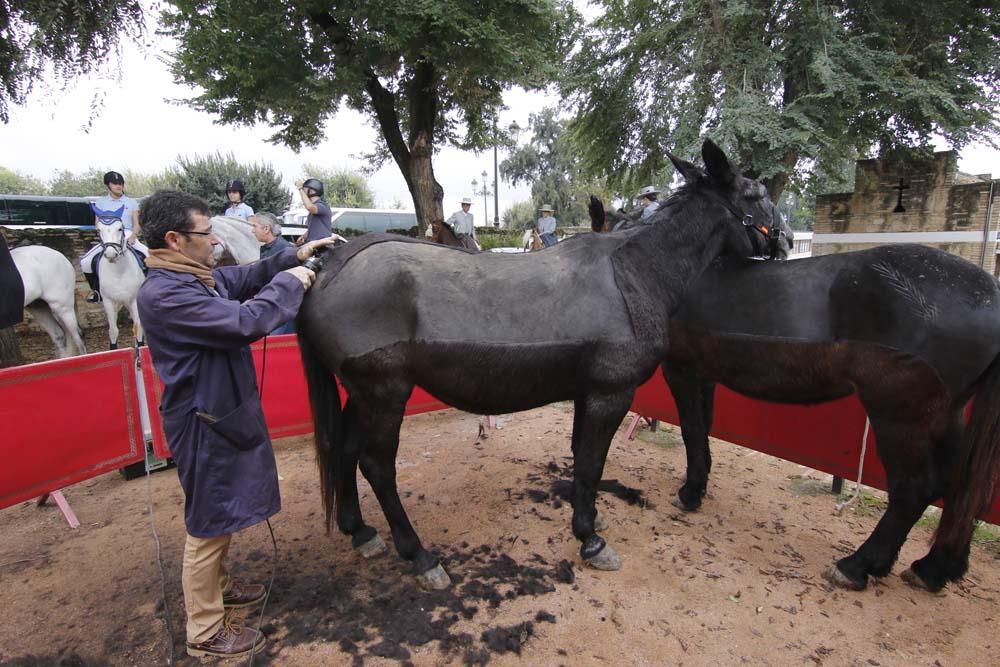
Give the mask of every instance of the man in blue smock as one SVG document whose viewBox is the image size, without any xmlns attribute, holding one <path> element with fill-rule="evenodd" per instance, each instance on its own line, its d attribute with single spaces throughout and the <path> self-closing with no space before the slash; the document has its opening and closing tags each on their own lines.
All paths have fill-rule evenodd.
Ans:
<svg viewBox="0 0 1000 667">
<path fill-rule="evenodd" d="M 296 241 L 296 245 L 300 245 L 306 242 L 328 237 L 333 233 L 332 226 L 332 211 L 323 198 L 325 188 L 322 182 L 314 178 L 310 178 L 303 181 L 297 181 L 296 186 L 299 192 L 303 206 L 308 212 L 306 233 L 299 237 Z"/>
<path fill-rule="evenodd" d="M 233 533 L 270 518 L 281 509 L 275 460 L 263 414 L 249 344 L 295 315 L 315 273 L 299 265 L 319 247 L 335 242 L 334 237 L 287 249 L 251 265 L 214 269 L 213 247 L 220 242 L 213 234 L 207 204 L 198 197 L 174 191 L 159 191 L 144 201 L 140 221 L 150 249 L 148 278 L 139 291 L 138 308 L 145 327 L 153 364 L 165 387 L 160 408 L 163 426 L 185 495 L 186 540 L 182 576 L 187 622 L 187 652 L 193 656 L 235 657 L 259 650 L 265 644 L 264 636 L 234 623 L 225 610 L 259 605 L 266 595 L 263 585 L 240 582 L 223 565 Z"/>
</svg>

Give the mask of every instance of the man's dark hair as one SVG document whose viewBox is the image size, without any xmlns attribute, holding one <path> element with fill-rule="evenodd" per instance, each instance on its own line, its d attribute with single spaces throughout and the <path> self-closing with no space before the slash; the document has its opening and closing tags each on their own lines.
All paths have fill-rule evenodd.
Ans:
<svg viewBox="0 0 1000 667">
<path fill-rule="evenodd" d="M 191 230 L 193 226 L 189 215 L 193 212 L 210 215 L 209 207 L 202 198 L 175 190 L 159 190 L 141 202 L 139 214 L 140 227 L 147 246 L 151 249 L 166 249 L 165 234 L 170 231 L 182 232 Z"/>
</svg>

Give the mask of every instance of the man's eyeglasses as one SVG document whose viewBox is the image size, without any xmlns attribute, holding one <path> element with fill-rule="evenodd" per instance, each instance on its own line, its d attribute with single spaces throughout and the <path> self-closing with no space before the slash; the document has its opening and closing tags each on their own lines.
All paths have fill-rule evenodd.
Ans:
<svg viewBox="0 0 1000 667">
<path fill-rule="evenodd" d="M 207 236 L 211 235 L 215 232 L 211 230 L 209 231 L 200 231 L 187 230 L 179 232 L 186 235 L 196 235 Z"/>
</svg>

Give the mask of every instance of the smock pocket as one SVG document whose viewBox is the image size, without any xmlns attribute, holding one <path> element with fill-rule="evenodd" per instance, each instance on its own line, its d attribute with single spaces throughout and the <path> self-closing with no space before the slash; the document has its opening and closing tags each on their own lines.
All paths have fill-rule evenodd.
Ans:
<svg viewBox="0 0 1000 667">
<path fill-rule="evenodd" d="M 267 428 L 260 401 L 258 396 L 253 395 L 226 415 L 219 417 L 199 411 L 197 415 L 210 429 L 235 447 L 241 450 L 250 450 L 266 442 L 268 438 Z"/>
</svg>

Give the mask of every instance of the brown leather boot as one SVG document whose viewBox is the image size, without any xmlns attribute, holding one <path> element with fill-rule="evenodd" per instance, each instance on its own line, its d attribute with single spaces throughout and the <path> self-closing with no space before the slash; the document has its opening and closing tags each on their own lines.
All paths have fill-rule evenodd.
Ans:
<svg viewBox="0 0 1000 667">
<path fill-rule="evenodd" d="M 266 592 L 265 586 L 258 584 L 246 584 L 231 578 L 228 590 L 223 592 L 223 603 L 225 608 L 230 609 L 236 609 L 254 606 L 259 604 L 264 600 Z"/>
<path fill-rule="evenodd" d="M 225 658 L 239 657 L 260 651 L 266 643 L 266 638 L 263 633 L 255 633 L 255 629 L 232 623 L 227 616 L 219 630 L 212 637 L 205 641 L 197 644 L 187 642 L 187 654 L 193 657 L 211 656 Z"/>
</svg>

